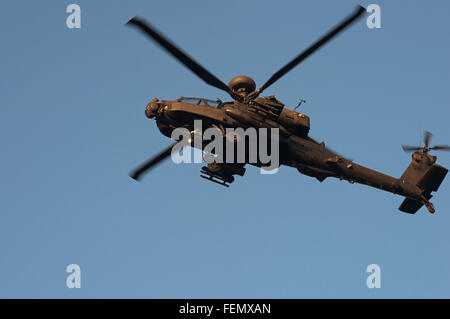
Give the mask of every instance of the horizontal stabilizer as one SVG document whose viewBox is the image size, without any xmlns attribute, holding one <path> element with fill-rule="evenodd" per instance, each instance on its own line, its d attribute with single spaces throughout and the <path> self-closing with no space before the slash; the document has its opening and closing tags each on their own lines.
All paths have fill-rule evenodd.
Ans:
<svg viewBox="0 0 450 319">
<path fill-rule="evenodd" d="M 408 198 L 406 198 L 401 204 L 399 208 L 398 208 L 400 211 L 412 214 L 415 214 L 423 205 L 424 204 L 420 201 Z"/>
</svg>

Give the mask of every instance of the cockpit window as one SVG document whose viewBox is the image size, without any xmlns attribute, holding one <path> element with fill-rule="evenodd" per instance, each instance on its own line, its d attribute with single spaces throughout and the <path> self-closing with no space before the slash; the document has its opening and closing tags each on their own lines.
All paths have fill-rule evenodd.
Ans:
<svg viewBox="0 0 450 319">
<path fill-rule="evenodd" d="M 182 97 L 178 99 L 178 101 L 186 103 L 189 103 L 199 105 L 203 105 L 216 107 L 220 108 L 222 105 L 223 104 L 219 101 L 218 100 L 216 101 L 208 99 L 199 98 L 191 97 Z"/>
<path fill-rule="evenodd" d="M 203 100 L 208 104 L 206 105 L 217 107 L 221 108 L 220 107 L 222 106 L 222 102 L 218 100 L 214 101 L 214 100 L 207 99 Z"/>
<path fill-rule="evenodd" d="M 183 97 L 182 96 L 179 100 L 180 102 L 187 103 L 195 104 L 200 105 L 202 101 L 201 100 L 200 98 Z"/>
</svg>

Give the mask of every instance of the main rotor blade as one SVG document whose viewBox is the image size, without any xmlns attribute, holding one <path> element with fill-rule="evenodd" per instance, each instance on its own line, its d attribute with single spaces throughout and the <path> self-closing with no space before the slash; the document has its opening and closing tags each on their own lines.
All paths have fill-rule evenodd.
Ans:
<svg viewBox="0 0 450 319">
<path fill-rule="evenodd" d="M 430 140 L 432 136 L 432 135 L 433 134 L 428 131 L 424 131 L 424 143 L 425 147 L 428 147 L 429 145 Z"/>
<path fill-rule="evenodd" d="M 180 62 L 187 67 L 205 82 L 217 88 L 225 91 L 229 93 L 231 92 L 227 85 L 220 80 L 180 49 L 168 39 L 166 38 L 160 33 L 152 26 L 139 17 L 135 17 L 128 21 L 127 25 L 135 26 L 136 27 L 146 34 Z"/>
<path fill-rule="evenodd" d="M 131 172 L 130 173 L 130 177 L 136 180 L 139 180 L 141 175 L 154 166 L 158 164 L 169 156 L 170 156 L 172 148 L 176 143 L 172 144 L 172 145 L 165 149 L 157 155 L 152 158 Z"/>
<path fill-rule="evenodd" d="M 423 150 L 423 148 L 422 147 L 408 146 L 402 145 L 403 150 L 406 152 L 419 151 Z"/>
<path fill-rule="evenodd" d="M 351 24 L 357 20 L 365 11 L 364 7 L 358 6 L 355 11 L 347 18 L 317 41 L 304 51 L 282 68 L 274 74 L 272 76 L 259 90 L 259 93 L 264 90 L 287 73 L 317 50 L 325 44 Z"/>
<path fill-rule="evenodd" d="M 435 150 L 441 150 L 450 151 L 450 146 L 446 145 L 437 145 L 435 146 L 430 148 L 430 149 Z"/>
</svg>

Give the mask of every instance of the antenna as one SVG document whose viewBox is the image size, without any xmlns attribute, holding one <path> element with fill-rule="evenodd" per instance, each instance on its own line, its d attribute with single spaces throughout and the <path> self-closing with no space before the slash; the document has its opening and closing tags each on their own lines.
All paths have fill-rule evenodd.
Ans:
<svg viewBox="0 0 450 319">
<path fill-rule="evenodd" d="M 299 108 L 302 104 L 308 102 L 304 99 L 300 99 L 300 100 L 298 104 L 294 109 L 294 111 L 298 109 L 296 108 Z"/>
</svg>

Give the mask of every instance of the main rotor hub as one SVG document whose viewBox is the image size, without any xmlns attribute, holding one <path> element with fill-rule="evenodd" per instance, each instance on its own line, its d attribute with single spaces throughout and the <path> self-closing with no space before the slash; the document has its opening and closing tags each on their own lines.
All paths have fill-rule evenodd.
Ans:
<svg viewBox="0 0 450 319">
<path fill-rule="evenodd" d="M 240 93 L 248 94 L 256 90 L 256 84 L 253 79 L 247 76 L 235 76 L 228 84 L 228 86 L 233 92 Z"/>
</svg>

